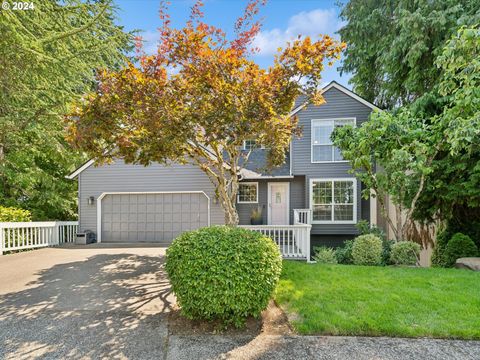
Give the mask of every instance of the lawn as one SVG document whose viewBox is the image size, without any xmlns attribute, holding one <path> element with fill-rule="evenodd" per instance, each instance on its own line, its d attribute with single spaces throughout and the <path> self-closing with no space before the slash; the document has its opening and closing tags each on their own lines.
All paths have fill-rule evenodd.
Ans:
<svg viewBox="0 0 480 360">
<path fill-rule="evenodd" d="M 275 297 L 276 301 L 287 313 L 295 329 L 302 334 L 358 335 L 410 337 L 426 337 L 480 339 L 480 273 L 456 269 L 381 267 L 342 265 L 309 264 L 302 262 L 284 261 L 282 276 Z"/>
</svg>

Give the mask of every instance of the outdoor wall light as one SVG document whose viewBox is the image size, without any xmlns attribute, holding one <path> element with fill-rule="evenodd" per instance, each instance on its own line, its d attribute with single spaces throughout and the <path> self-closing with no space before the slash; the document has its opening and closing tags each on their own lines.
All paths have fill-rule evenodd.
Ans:
<svg viewBox="0 0 480 360">
<path fill-rule="evenodd" d="M 88 199 L 88 205 L 94 205 L 94 197 L 92 196 L 91 195 Z"/>
</svg>

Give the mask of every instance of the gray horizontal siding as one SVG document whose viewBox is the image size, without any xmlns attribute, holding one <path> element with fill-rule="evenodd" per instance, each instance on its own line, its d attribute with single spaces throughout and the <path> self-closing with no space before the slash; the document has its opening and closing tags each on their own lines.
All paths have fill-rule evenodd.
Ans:
<svg viewBox="0 0 480 360">
<path fill-rule="evenodd" d="M 292 179 L 278 179 L 258 180 L 258 187 L 259 191 L 258 198 L 258 204 L 236 204 L 240 222 L 241 225 L 250 225 L 250 219 L 252 210 L 260 206 L 262 209 L 263 224 L 267 224 L 267 219 L 268 215 L 267 211 L 268 207 L 268 182 L 290 182 L 290 224 L 293 224 L 293 210 L 298 209 L 305 208 L 305 189 L 304 185 L 305 181 L 304 177 L 299 176 Z M 248 180 L 247 182 L 257 182 Z"/>
<path fill-rule="evenodd" d="M 355 117 L 357 122 L 357 126 L 360 126 L 363 122 L 367 120 L 371 112 L 370 108 L 333 87 L 323 95 L 327 103 L 320 106 L 309 105 L 298 113 L 299 125 L 302 129 L 302 137 L 293 139 L 292 148 L 293 155 L 292 158 L 292 169 L 293 175 L 305 175 L 328 174 L 325 176 L 341 176 L 351 168 L 348 162 L 337 163 L 325 163 L 319 164 L 315 163 L 311 163 L 311 119 L 326 119 Z"/>
<path fill-rule="evenodd" d="M 356 118 L 356 124 L 359 126 L 368 119 L 371 109 L 363 104 L 333 87 L 323 95 L 327 103 L 320 106 L 309 105 L 298 113 L 299 125 L 302 129 L 302 137 L 293 139 L 292 146 L 292 171 L 293 175 L 305 175 L 305 201 L 306 207 L 310 207 L 309 181 L 313 178 L 350 178 L 354 176 L 348 172 L 352 168 L 348 162 L 334 163 L 322 163 L 320 164 L 311 162 L 311 119 Z M 358 233 L 354 224 L 314 224 L 312 227 L 312 234 L 327 234 L 348 235 Z M 362 201 L 361 196 L 361 183 L 357 180 L 357 220 L 369 218 L 369 206 L 368 201 Z"/>
<path fill-rule="evenodd" d="M 196 166 L 189 164 L 185 165 L 173 164 L 169 166 L 154 164 L 147 166 L 127 164 L 120 159 L 111 164 L 99 166 L 91 166 L 79 175 L 79 211 L 80 227 L 82 231 L 88 229 L 97 232 L 97 211 L 96 200 L 95 205 L 88 205 L 88 199 L 91 195 L 96 199 L 104 192 L 139 192 L 172 191 L 203 191 L 210 197 L 211 217 L 211 224 L 224 224 L 224 212 L 219 204 L 214 204 L 214 187 L 206 175 Z"/>
</svg>

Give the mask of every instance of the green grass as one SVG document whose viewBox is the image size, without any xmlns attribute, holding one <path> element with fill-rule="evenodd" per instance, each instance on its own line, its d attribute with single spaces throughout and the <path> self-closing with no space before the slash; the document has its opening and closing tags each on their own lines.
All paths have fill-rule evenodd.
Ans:
<svg viewBox="0 0 480 360">
<path fill-rule="evenodd" d="M 287 312 L 295 329 L 302 334 L 359 335 L 405 337 L 426 337 L 480 339 L 480 273 L 465 270 L 430 268 L 373 267 L 366 266 L 309 264 L 302 262 L 284 261 L 282 276 L 275 297 L 278 304 Z"/>
</svg>

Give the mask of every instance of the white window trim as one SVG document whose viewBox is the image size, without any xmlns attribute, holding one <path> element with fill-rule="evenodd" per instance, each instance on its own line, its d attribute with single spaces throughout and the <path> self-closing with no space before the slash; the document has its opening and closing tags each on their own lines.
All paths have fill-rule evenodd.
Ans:
<svg viewBox="0 0 480 360">
<path fill-rule="evenodd" d="M 247 149 L 246 146 L 246 140 L 243 141 L 242 150 L 247 151 L 254 150 L 252 149 Z M 255 148 L 258 149 L 265 149 L 265 146 L 264 145 L 260 145 L 262 146 Z M 248 139 L 251 140 L 255 140 L 253 139 Z"/>
<path fill-rule="evenodd" d="M 310 178 L 309 188 L 310 192 L 309 201 L 309 208 L 312 213 L 312 224 L 357 224 L 357 205 L 358 201 L 357 194 L 357 178 Z M 320 221 L 313 221 L 313 183 L 317 181 L 322 182 L 350 181 L 354 182 L 353 183 L 353 194 L 354 198 L 353 207 L 353 220 L 332 220 L 328 221 L 324 220 Z M 334 204 L 334 193 L 332 193 L 333 206 Z M 332 219 L 333 217 L 334 210 L 332 207 Z"/>
<path fill-rule="evenodd" d="M 356 126 L 356 117 L 348 117 L 344 118 L 335 118 L 315 119 L 311 119 L 311 131 L 310 135 L 311 141 L 310 149 L 311 155 L 311 163 L 321 164 L 322 163 L 346 163 L 350 161 L 346 160 L 333 160 L 333 155 L 332 157 L 332 161 L 314 161 L 313 156 L 313 146 L 316 145 L 332 145 L 332 152 L 335 147 L 333 143 L 329 144 L 314 144 L 314 123 L 319 122 L 326 121 L 347 120 L 353 120 L 353 124 L 355 128 Z"/>
<path fill-rule="evenodd" d="M 256 200 L 254 201 L 240 201 L 240 195 L 238 192 L 237 197 L 237 203 L 240 204 L 254 204 L 258 203 L 258 195 L 259 189 L 258 182 L 240 182 L 239 185 L 239 189 L 241 185 L 255 185 L 256 187 Z"/>
</svg>

